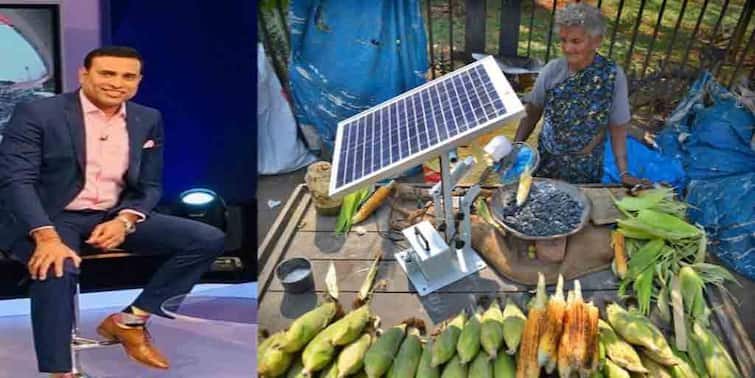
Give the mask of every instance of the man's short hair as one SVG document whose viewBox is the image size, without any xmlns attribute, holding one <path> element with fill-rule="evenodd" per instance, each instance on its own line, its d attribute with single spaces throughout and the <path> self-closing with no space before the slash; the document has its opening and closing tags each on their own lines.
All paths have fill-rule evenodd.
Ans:
<svg viewBox="0 0 755 378">
<path fill-rule="evenodd" d="M 141 72 L 144 68 L 144 62 L 142 57 L 136 49 L 126 46 L 104 46 L 90 51 L 86 56 L 84 60 L 84 66 L 87 70 L 91 67 L 92 61 L 94 58 L 103 56 L 129 58 L 137 59 L 140 62 Z"/>
</svg>

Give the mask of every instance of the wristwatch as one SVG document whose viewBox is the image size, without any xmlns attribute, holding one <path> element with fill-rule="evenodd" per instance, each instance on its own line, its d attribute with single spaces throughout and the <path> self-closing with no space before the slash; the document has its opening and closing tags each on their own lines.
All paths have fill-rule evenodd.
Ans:
<svg viewBox="0 0 755 378">
<path fill-rule="evenodd" d="M 132 222 L 127 218 L 123 216 L 118 216 L 115 218 L 123 223 L 125 227 L 125 231 L 127 235 L 132 233 L 136 231 L 135 224 L 136 223 Z"/>
</svg>

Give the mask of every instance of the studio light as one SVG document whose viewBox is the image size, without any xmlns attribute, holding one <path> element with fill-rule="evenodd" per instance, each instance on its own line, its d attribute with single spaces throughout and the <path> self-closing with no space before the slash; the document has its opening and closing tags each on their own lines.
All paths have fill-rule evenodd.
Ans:
<svg viewBox="0 0 755 378">
<path fill-rule="evenodd" d="M 226 205 L 223 199 L 212 190 L 204 188 L 195 188 L 182 192 L 179 196 L 178 215 L 206 223 L 216 227 L 226 232 L 227 220 L 227 213 Z"/>
</svg>

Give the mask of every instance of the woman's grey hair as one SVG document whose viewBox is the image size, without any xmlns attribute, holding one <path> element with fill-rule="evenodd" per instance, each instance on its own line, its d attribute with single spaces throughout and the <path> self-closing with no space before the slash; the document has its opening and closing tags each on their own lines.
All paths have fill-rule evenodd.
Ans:
<svg viewBox="0 0 755 378">
<path fill-rule="evenodd" d="M 583 3 L 570 4 L 556 12 L 555 19 L 555 24 L 556 34 L 559 30 L 559 26 L 581 26 L 585 28 L 586 32 L 592 36 L 604 36 L 607 28 L 604 18 L 599 9 L 593 6 Z"/>
</svg>

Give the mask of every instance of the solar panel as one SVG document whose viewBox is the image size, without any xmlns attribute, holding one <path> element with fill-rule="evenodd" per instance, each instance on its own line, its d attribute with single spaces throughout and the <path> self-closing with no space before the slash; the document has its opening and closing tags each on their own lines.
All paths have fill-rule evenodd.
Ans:
<svg viewBox="0 0 755 378">
<path fill-rule="evenodd" d="M 393 98 L 338 123 L 330 185 L 330 195 L 335 196 L 397 174 L 426 160 L 446 152 L 481 135 L 504 122 L 521 118 L 524 114 L 524 107 L 493 59 L 489 56 Z"/>
</svg>

